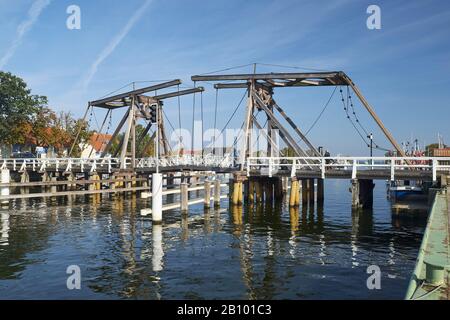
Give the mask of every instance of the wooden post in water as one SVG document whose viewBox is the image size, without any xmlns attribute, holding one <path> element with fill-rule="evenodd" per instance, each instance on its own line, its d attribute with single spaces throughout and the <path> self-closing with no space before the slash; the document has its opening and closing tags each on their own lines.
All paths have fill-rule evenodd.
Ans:
<svg viewBox="0 0 450 320">
<path fill-rule="evenodd" d="M 307 205 L 308 201 L 308 180 L 306 179 L 302 179 L 302 205 L 305 206 Z"/>
<path fill-rule="evenodd" d="M 255 183 L 253 179 L 251 178 L 250 177 L 248 181 L 249 187 L 248 200 L 249 204 L 253 204 L 254 203 L 255 195 L 254 197 L 255 187 Z"/>
<path fill-rule="evenodd" d="M 373 206 L 373 190 L 375 185 L 372 180 L 366 179 L 360 179 L 359 182 L 359 196 L 360 206 L 365 209 L 371 209 Z"/>
<path fill-rule="evenodd" d="M 351 182 L 351 186 L 350 190 L 352 194 L 352 209 L 356 209 L 360 208 L 359 195 L 359 184 L 357 179 L 352 179 Z"/>
<path fill-rule="evenodd" d="M 163 181 L 162 174 L 158 173 L 154 173 L 153 175 L 152 173 L 152 218 L 153 224 L 161 224 L 162 222 L 162 187 Z"/>
<path fill-rule="evenodd" d="M 279 178 L 281 179 L 281 191 L 283 194 L 287 194 L 288 190 L 289 180 L 287 177 L 283 177 Z"/>
<path fill-rule="evenodd" d="M 242 205 L 243 201 L 243 188 L 242 177 L 235 175 L 233 181 L 233 187 L 232 204 L 235 205 Z"/>
<path fill-rule="evenodd" d="M 262 184 L 260 179 L 259 179 L 255 181 L 255 186 L 256 200 L 257 204 L 261 204 L 263 201 L 263 191 Z"/>
<path fill-rule="evenodd" d="M 288 184 L 288 178 L 286 177 L 279 177 L 277 178 L 273 178 L 275 179 L 274 184 L 274 193 L 275 199 L 277 202 L 281 202 L 283 199 L 284 194 L 283 190 L 283 186 L 285 183 L 286 181 Z"/>
<path fill-rule="evenodd" d="M 205 209 L 209 209 L 210 208 L 211 190 L 211 183 L 209 180 L 205 180 L 204 183 L 204 207 Z"/>
<path fill-rule="evenodd" d="M 296 205 L 296 201 L 298 197 L 299 189 L 298 187 L 299 183 L 296 177 L 292 177 L 291 182 L 290 197 L 289 202 L 289 206 L 291 207 L 295 207 Z"/>
<path fill-rule="evenodd" d="M 273 200 L 273 193 L 274 189 L 273 186 L 273 182 L 272 178 L 267 178 L 265 186 L 266 186 L 266 191 L 265 193 L 266 197 L 266 202 L 272 202 Z"/>
<path fill-rule="evenodd" d="M 314 205 L 315 199 L 315 188 L 314 184 L 315 180 L 313 179 L 309 179 L 308 184 L 310 185 L 308 186 L 309 202 L 310 206 L 311 204 Z"/>
<path fill-rule="evenodd" d="M 319 203 L 323 203 L 324 199 L 324 179 L 317 179 L 317 202 Z"/>
<path fill-rule="evenodd" d="M 188 183 L 186 182 L 182 182 L 180 185 L 180 209 L 182 213 L 187 213 L 188 211 L 188 192 L 189 194 L 188 187 Z"/>
<path fill-rule="evenodd" d="M 29 175 L 27 171 L 24 171 L 21 175 L 20 183 L 26 183 L 30 182 L 30 180 Z M 26 194 L 29 193 L 29 188 L 27 187 L 21 187 L 20 189 L 20 193 L 22 194 Z"/>
<path fill-rule="evenodd" d="M 214 182 L 214 207 L 219 208 L 220 206 L 220 200 L 221 186 L 221 182 L 216 176 L 216 180 Z"/>
<path fill-rule="evenodd" d="M 10 183 L 10 171 L 7 169 L 2 169 L 1 172 L 1 182 L 2 184 L 6 184 Z M 9 196 L 10 192 L 9 187 L 5 186 L 7 187 L 1 187 L 0 194 L 3 196 Z M 2 200 L 1 203 L 1 205 L 7 205 L 9 204 L 9 200 Z"/>
</svg>

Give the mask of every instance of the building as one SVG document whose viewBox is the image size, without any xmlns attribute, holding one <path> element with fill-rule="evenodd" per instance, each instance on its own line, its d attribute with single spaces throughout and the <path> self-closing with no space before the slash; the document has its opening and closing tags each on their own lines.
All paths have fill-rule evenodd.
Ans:
<svg viewBox="0 0 450 320">
<path fill-rule="evenodd" d="M 93 133 L 90 138 L 88 143 L 84 143 L 80 144 L 80 147 L 82 151 L 81 154 L 81 158 L 92 158 L 99 157 L 104 151 L 109 142 L 112 138 L 112 135 L 106 134 Z"/>
</svg>

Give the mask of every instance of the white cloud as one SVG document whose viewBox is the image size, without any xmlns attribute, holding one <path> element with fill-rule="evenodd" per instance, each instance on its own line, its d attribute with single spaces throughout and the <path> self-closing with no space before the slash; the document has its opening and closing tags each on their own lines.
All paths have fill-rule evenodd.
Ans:
<svg viewBox="0 0 450 320">
<path fill-rule="evenodd" d="M 90 83 L 97 71 L 102 62 L 110 55 L 113 53 L 116 48 L 127 35 L 129 32 L 144 14 L 147 8 L 153 0 L 146 0 L 142 6 L 137 10 L 135 12 L 123 29 L 115 36 L 112 40 L 103 50 L 92 64 L 84 78 L 83 77 L 78 86 L 84 91 Z"/>
<path fill-rule="evenodd" d="M 22 42 L 23 38 L 26 34 L 26 33 L 30 31 L 32 27 L 37 21 L 42 12 L 51 2 L 51 0 L 36 0 L 32 5 L 29 10 L 27 19 L 22 22 L 18 27 L 16 32 L 16 36 L 11 45 L 3 56 L 0 60 L 0 69 L 3 69 L 5 65 L 6 65 Z"/>
</svg>

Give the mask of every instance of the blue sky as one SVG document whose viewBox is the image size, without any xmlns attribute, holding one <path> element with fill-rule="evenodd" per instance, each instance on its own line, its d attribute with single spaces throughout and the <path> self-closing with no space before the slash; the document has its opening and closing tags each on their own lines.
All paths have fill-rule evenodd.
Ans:
<svg viewBox="0 0 450 320">
<path fill-rule="evenodd" d="M 408 140 L 412 134 L 423 143 L 435 142 L 438 132 L 450 144 L 450 76 L 450 2 L 437 0 L 411 1 L 325 0 L 321 1 L 279 0 L 240 1 L 140 0 L 117 1 L 105 0 L 90 1 L 74 0 L 0 0 L 0 57 L 4 62 L 1 68 L 23 77 L 35 93 L 48 96 L 52 109 L 70 111 L 77 116 L 82 116 L 88 102 L 134 81 L 182 78 L 186 86 L 192 86 L 189 76 L 255 62 L 331 70 L 343 70 L 353 79 L 398 141 Z M 315 145 L 322 145 L 336 153 L 367 155 L 368 151 L 347 119 L 337 94 L 309 136 Z M 276 90 L 274 98 L 302 128 L 307 129 L 318 115 L 331 93 L 331 88 L 292 88 Z M 218 128 L 223 126 L 238 102 L 243 91 L 220 92 Z M 374 132 L 375 139 L 380 146 L 390 145 L 358 102 L 355 106 L 359 118 L 367 129 Z M 366 26 L 367 8 L 371 4 L 380 5 L 382 15 L 382 30 L 368 30 Z M 205 127 L 213 126 L 214 110 L 214 91 L 210 85 L 203 84 L 207 90 L 204 96 Z M 81 30 L 67 30 L 66 25 L 66 8 L 73 4 L 81 7 Z M 192 120 L 192 96 L 181 99 L 183 126 L 189 128 Z M 165 109 L 173 124 L 178 122 L 177 105 L 175 99 L 166 102 Z M 300 71 L 293 69 L 258 65 L 258 72 Z M 231 125 L 240 128 L 245 110 L 240 109 Z M 230 72 L 252 72 L 250 66 Z"/>
</svg>

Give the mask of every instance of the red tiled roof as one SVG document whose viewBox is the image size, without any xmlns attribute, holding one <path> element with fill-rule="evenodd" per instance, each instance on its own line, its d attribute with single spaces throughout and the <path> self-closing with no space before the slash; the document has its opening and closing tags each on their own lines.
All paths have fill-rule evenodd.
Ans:
<svg viewBox="0 0 450 320">
<path fill-rule="evenodd" d="M 103 134 L 93 133 L 90 139 L 90 143 L 94 149 L 98 152 L 100 152 L 104 151 L 105 148 L 108 143 L 112 138 L 112 135 L 107 134 Z"/>
</svg>

